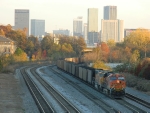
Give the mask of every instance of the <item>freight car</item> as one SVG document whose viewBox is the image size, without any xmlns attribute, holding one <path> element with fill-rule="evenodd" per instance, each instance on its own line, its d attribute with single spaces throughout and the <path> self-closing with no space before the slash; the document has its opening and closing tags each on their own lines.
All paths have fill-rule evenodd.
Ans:
<svg viewBox="0 0 150 113">
<path fill-rule="evenodd" d="M 102 92 L 106 93 L 106 94 L 116 98 L 121 98 L 125 96 L 125 90 L 126 84 L 125 79 L 123 75 L 118 73 L 107 71 L 109 70 L 97 69 L 91 67 L 87 67 L 84 63 L 76 63 L 69 61 L 62 60 L 58 60 L 57 63 L 57 67 L 62 70 L 72 75 L 77 77 L 87 83 L 90 84 L 98 90 Z"/>
</svg>

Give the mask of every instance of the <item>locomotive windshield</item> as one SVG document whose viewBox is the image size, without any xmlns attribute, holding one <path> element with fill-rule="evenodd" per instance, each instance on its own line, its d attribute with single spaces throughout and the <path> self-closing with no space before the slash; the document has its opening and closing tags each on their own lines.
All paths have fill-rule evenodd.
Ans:
<svg viewBox="0 0 150 113">
<path fill-rule="evenodd" d="M 118 77 L 118 80 L 120 80 L 124 81 L 126 79 L 123 77 Z"/>
<path fill-rule="evenodd" d="M 111 75 L 110 80 L 117 80 L 117 77 L 116 76 L 112 76 Z"/>
</svg>

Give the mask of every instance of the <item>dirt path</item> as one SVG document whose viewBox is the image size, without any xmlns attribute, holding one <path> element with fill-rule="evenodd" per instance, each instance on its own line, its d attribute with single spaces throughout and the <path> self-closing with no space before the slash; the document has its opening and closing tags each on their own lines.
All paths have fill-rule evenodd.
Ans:
<svg viewBox="0 0 150 113">
<path fill-rule="evenodd" d="M 4 74 L 0 73 L 0 113 L 24 113 L 24 111 L 22 105 L 22 100 L 19 93 L 20 88 L 19 87 L 18 82 L 15 78 L 13 74 Z"/>
</svg>

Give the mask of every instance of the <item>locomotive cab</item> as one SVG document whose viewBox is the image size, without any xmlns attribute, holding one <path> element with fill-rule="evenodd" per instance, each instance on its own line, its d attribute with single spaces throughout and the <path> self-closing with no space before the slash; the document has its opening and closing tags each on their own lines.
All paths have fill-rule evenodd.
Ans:
<svg viewBox="0 0 150 113">
<path fill-rule="evenodd" d="M 117 97 L 122 96 L 126 95 L 125 94 L 125 89 L 126 85 L 124 76 L 120 74 L 117 73 L 109 75 L 107 79 L 108 83 L 107 88 L 108 89 L 110 90 L 110 94 Z"/>
</svg>

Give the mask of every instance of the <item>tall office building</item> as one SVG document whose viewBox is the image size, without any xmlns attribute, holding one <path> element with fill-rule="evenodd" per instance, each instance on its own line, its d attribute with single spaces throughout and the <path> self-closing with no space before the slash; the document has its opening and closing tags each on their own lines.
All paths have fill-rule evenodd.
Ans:
<svg viewBox="0 0 150 113">
<path fill-rule="evenodd" d="M 104 9 L 104 19 L 101 20 L 101 40 L 102 42 L 106 42 L 110 39 L 112 39 L 116 42 L 120 42 L 124 40 L 123 37 L 124 39 L 124 24 L 123 20 L 118 20 L 117 17 L 117 7 L 115 6 L 105 6 Z"/>
<path fill-rule="evenodd" d="M 116 20 L 117 18 L 117 6 L 104 6 L 104 20 Z"/>
<path fill-rule="evenodd" d="M 87 42 L 87 23 L 84 23 L 83 30 L 83 36 L 86 44 Z"/>
<path fill-rule="evenodd" d="M 101 30 L 102 28 L 101 35 L 102 39 L 101 40 L 102 42 L 106 42 L 111 39 L 112 39 L 116 42 L 120 42 L 123 41 L 124 34 L 123 27 L 124 29 L 123 20 L 102 20 L 101 23 Z"/>
<path fill-rule="evenodd" d="M 34 35 L 36 37 L 43 37 L 41 36 L 45 35 L 45 20 L 43 20 L 31 19 L 31 35 Z"/>
<path fill-rule="evenodd" d="M 25 9 L 15 9 L 15 20 L 14 18 L 15 22 L 15 25 L 14 23 L 15 27 L 13 27 L 17 30 L 18 29 L 25 30 L 26 31 L 26 35 L 29 36 L 29 10 Z"/>
<path fill-rule="evenodd" d="M 96 8 L 89 8 L 88 11 L 88 18 L 87 25 L 88 39 L 88 45 L 92 46 L 93 45 L 95 44 L 93 43 L 98 43 L 99 39 L 98 41 L 98 9 Z"/>
<path fill-rule="evenodd" d="M 78 17 L 78 18 L 73 20 L 73 36 L 75 36 L 82 37 L 83 35 L 83 22 L 82 17 Z"/>
</svg>

